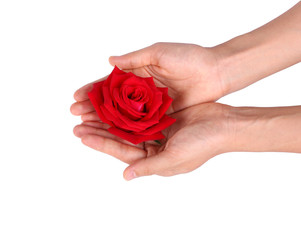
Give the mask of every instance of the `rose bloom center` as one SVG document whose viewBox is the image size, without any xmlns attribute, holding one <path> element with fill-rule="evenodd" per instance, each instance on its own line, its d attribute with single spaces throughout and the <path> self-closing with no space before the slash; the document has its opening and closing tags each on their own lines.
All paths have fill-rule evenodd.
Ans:
<svg viewBox="0 0 301 240">
<path fill-rule="evenodd" d="M 123 90 L 123 97 L 128 99 L 124 102 L 128 102 L 133 109 L 139 112 L 145 112 L 145 104 L 148 100 L 147 91 L 144 87 L 140 87 L 128 86 L 130 87 L 125 87 Z"/>
</svg>

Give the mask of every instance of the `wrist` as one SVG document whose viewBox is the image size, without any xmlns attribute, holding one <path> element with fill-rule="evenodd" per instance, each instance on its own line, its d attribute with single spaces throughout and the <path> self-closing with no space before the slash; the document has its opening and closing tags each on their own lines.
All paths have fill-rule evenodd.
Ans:
<svg viewBox="0 0 301 240">
<path fill-rule="evenodd" d="M 267 75 L 260 70 L 260 65 L 264 64 L 264 59 L 261 59 L 261 55 L 264 50 L 266 43 L 262 40 L 255 37 L 253 33 L 248 33 L 234 38 L 229 41 L 214 47 L 212 49 L 216 56 L 218 65 L 218 69 L 220 76 L 220 78 L 223 83 L 226 93 L 227 94 L 234 92 L 243 88 L 257 81 Z M 261 62 L 259 65 L 259 60 Z"/>
<path fill-rule="evenodd" d="M 217 57 L 218 61 L 220 75 L 226 90 L 229 93 L 239 90 L 259 80 L 286 68 L 300 62 L 301 60 L 301 50 L 300 46 L 301 42 L 301 29 L 300 25 L 301 15 L 301 5 L 300 3 L 279 17 L 259 28 L 251 32 L 244 34 L 212 48 L 213 51 Z"/>
<path fill-rule="evenodd" d="M 231 147 L 230 146 L 231 151 L 265 152 L 301 152 L 301 106 L 296 106 L 294 107 L 283 107 L 267 108 L 245 107 L 231 108 L 232 132 L 231 138 L 232 142 Z"/>
<path fill-rule="evenodd" d="M 266 151 L 267 148 L 265 140 L 269 138 L 265 133 L 264 139 L 262 136 L 264 128 L 269 126 L 266 125 L 271 124 L 268 117 L 259 111 L 260 108 L 250 107 L 232 107 L 232 140 L 231 151 L 236 152 L 249 152 Z"/>
</svg>

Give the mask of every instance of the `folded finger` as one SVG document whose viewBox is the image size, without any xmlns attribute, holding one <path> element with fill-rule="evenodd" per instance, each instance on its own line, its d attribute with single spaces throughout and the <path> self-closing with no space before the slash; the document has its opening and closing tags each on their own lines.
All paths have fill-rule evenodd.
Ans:
<svg viewBox="0 0 301 240">
<path fill-rule="evenodd" d="M 102 122 L 96 121 L 84 121 L 86 122 L 82 122 L 81 125 L 91 126 L 92 127 L 102 129 L 108 129 L 110 126 L 107 124 Z"/>
<path fill-rule="evenodd" d="M 95 135 L 99 135 L 105 137 L 112 138 L 115 136 L 111 134 L 110 134 L 106 129 L 98 128 L 91 126 L 81 124 L 76 126 L 75 126 L 73 130 L 75 136 L 79 137 L 80 138 L 85 135 L 93 134 Z"/>
<path fill-rule="evenodd" d="M 74 98 L 77 102 L 81 102 L 87 100 L 88 98 L 88 92 L 90 92 L 92 90 L 93 86 L 94 83 L 105 80 L 107 77 L 108 76 L 104 77 L 95 81 L 85 85 L 79 89 L 74 93 Z"/>
<path fill-rule="evenodd" d="M 137 145 L 135 145 L 125 140 L 114 135 L 107 131 L 107 129 L 111 126 L 107 126 L 109 125 L 103 123 L 102 127 L 99 125 L 96 127 L 89 125 L 91 126 L 82 123 L 82 124 L 75 126 L 73 131 L 75 136 L 81 138 L 85 135 L 89 135 L 91 134 L 100 136 L 114 140 L 128 145 L 135 146 L 135 147 L 143 149 L 143 145 L 142 143 Z"/>
<path fill-rule="evenodd" d="M 153 57 L 156 50 L 156 49 L 155 45 L 152 45 L 145 48 L 120 56 L 111 56 L 109 59 L 110 64 L 114 66 L 115 65 L 123 69 L 133 69 L 137 68 L 156 63 L 156 59 Z"/>
<path fill-rule="evenodd" d="M 172 175 L 172 172 L 167 169 L 173 169 L 172 163 L 173 163 L 172 159 L 173 157 L 167 152 L 163 151 L 150 157 L 138 160 L 129 166 L 124 170 L 124 177 L 126 180 L 130 180 L 137 177 L 153 175 L 154 174 L 161 175 L 165 176 Z"/>
<path fill-rule="evenodd" d="M 100 119 L 96 112 L 95 111 L 93 112 L 87 113 L 82 115 L 81 118 L 83 122 L 88 121 L 100 121 Z"/>
<path fill-rule="evenodd" d="M 73 103 L 71 106 L 70 110 L 72 114 L 77 115 L 82 115 L 90 112 L 95 111 L 95 110 L 91 102 L 89 101 L 91 100 L 85 100 L 87 101 L 77 102 Z"/>
<path fill-rule="evenodd" d="M 116 141 L 112 139 L 108 138 L 102 136 L 89 134 L 90 135 L 84 135 L 81 139 L 83 144 L 96 150 L 110 155 L 128 164 L 130 164 L 146 156 L 146 152 L 143 150 L 139 148 L 123 143 Z"/>
</svg>

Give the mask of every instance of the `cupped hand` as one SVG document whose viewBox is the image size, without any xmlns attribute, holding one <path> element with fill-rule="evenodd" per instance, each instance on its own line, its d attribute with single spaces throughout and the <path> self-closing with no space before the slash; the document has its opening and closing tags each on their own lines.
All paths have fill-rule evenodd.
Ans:
<svg viewBox="0 0 301 240">
<path fill-rule="evenodd" d="M 143 49 L 121 56 L 110 57 L 109 61 L 113 66 L 116 65 L 125 71 L 130 71 L 139 76 L 144 77 L 153 77 L 156 85 L 159 87 L 169 87 L 169 94 L 174 100 L 168 112 L 169 113 L 176 112 L 190 106 L 200 103 L 214 101 L 226 94 L 226 87 L 220 76 L 218 64 L 218 56 L 209 48 L 204 48 L 197 45 L 176 43 L 157 43 Z M 84 121 L 93 120 L 97 117 L 90 102 L 89 102 L 87 93 L 92 89 L 92 83 L 89 83 L 75 92 L 74 97 L 77 102 L 71 106 L 71 110 L 74 115 L 82 115 Z M 97 80 L 99 81 L 104 80 L 105 78 Z"/>
<path fill-rule="evenodd" d="M 188 108 L 173 114 L 171 116 L 177 119 L 176 123 L 163 131 L 166 139 L 162 140 L 160 145 L 153 142 L 147 142 L 137 145 L 133 145 L 107 132 L 108 125 L 100 122 L 84 122 L 74 128 L 75 135 L 81 138 L 83 143 L 88 146 L 102 152 L 113 156 L 130 165 L 124 170 L 124 178 L 128 180 L 138 177 L 154 174 L 164 176 L 169 176 L 192 171 L 200 166 L 208 160 L 216 155 L 226 152 L 230 147 L 233 129 L 230 119 L 230 106 L 214 103 L 205 103 Z"/>
</svg>

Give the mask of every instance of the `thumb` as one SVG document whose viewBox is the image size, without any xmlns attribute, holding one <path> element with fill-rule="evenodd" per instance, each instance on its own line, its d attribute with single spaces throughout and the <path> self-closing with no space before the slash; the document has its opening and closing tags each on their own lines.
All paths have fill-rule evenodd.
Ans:
<svg viewBox="0 0 301 240">
<path fill-rule="evenodd" d="M 171 155 L 166 152 L 162 152 L 160 153 L 151 157 L 147 158 L 146 158 L 136 161 L 125 169 L 123 175 L 126 180 L 131 180 L 137 177 L 145 176 L 162 173 L 167 169 L 171 167 L 172 160 L 173 160 Z"/>
<path fill-rule="evenodd" d="M 127 69 L 133 69 L 141 67 L 152 64 L 154 64 L 155 49 L 154 44 L 150 46 L 133 52 L 120 56 L 111 56 L 109 59 L 110 64 L 113 66 L 117 66 L 122 69 L 126 70 Z"/>
</svg>

